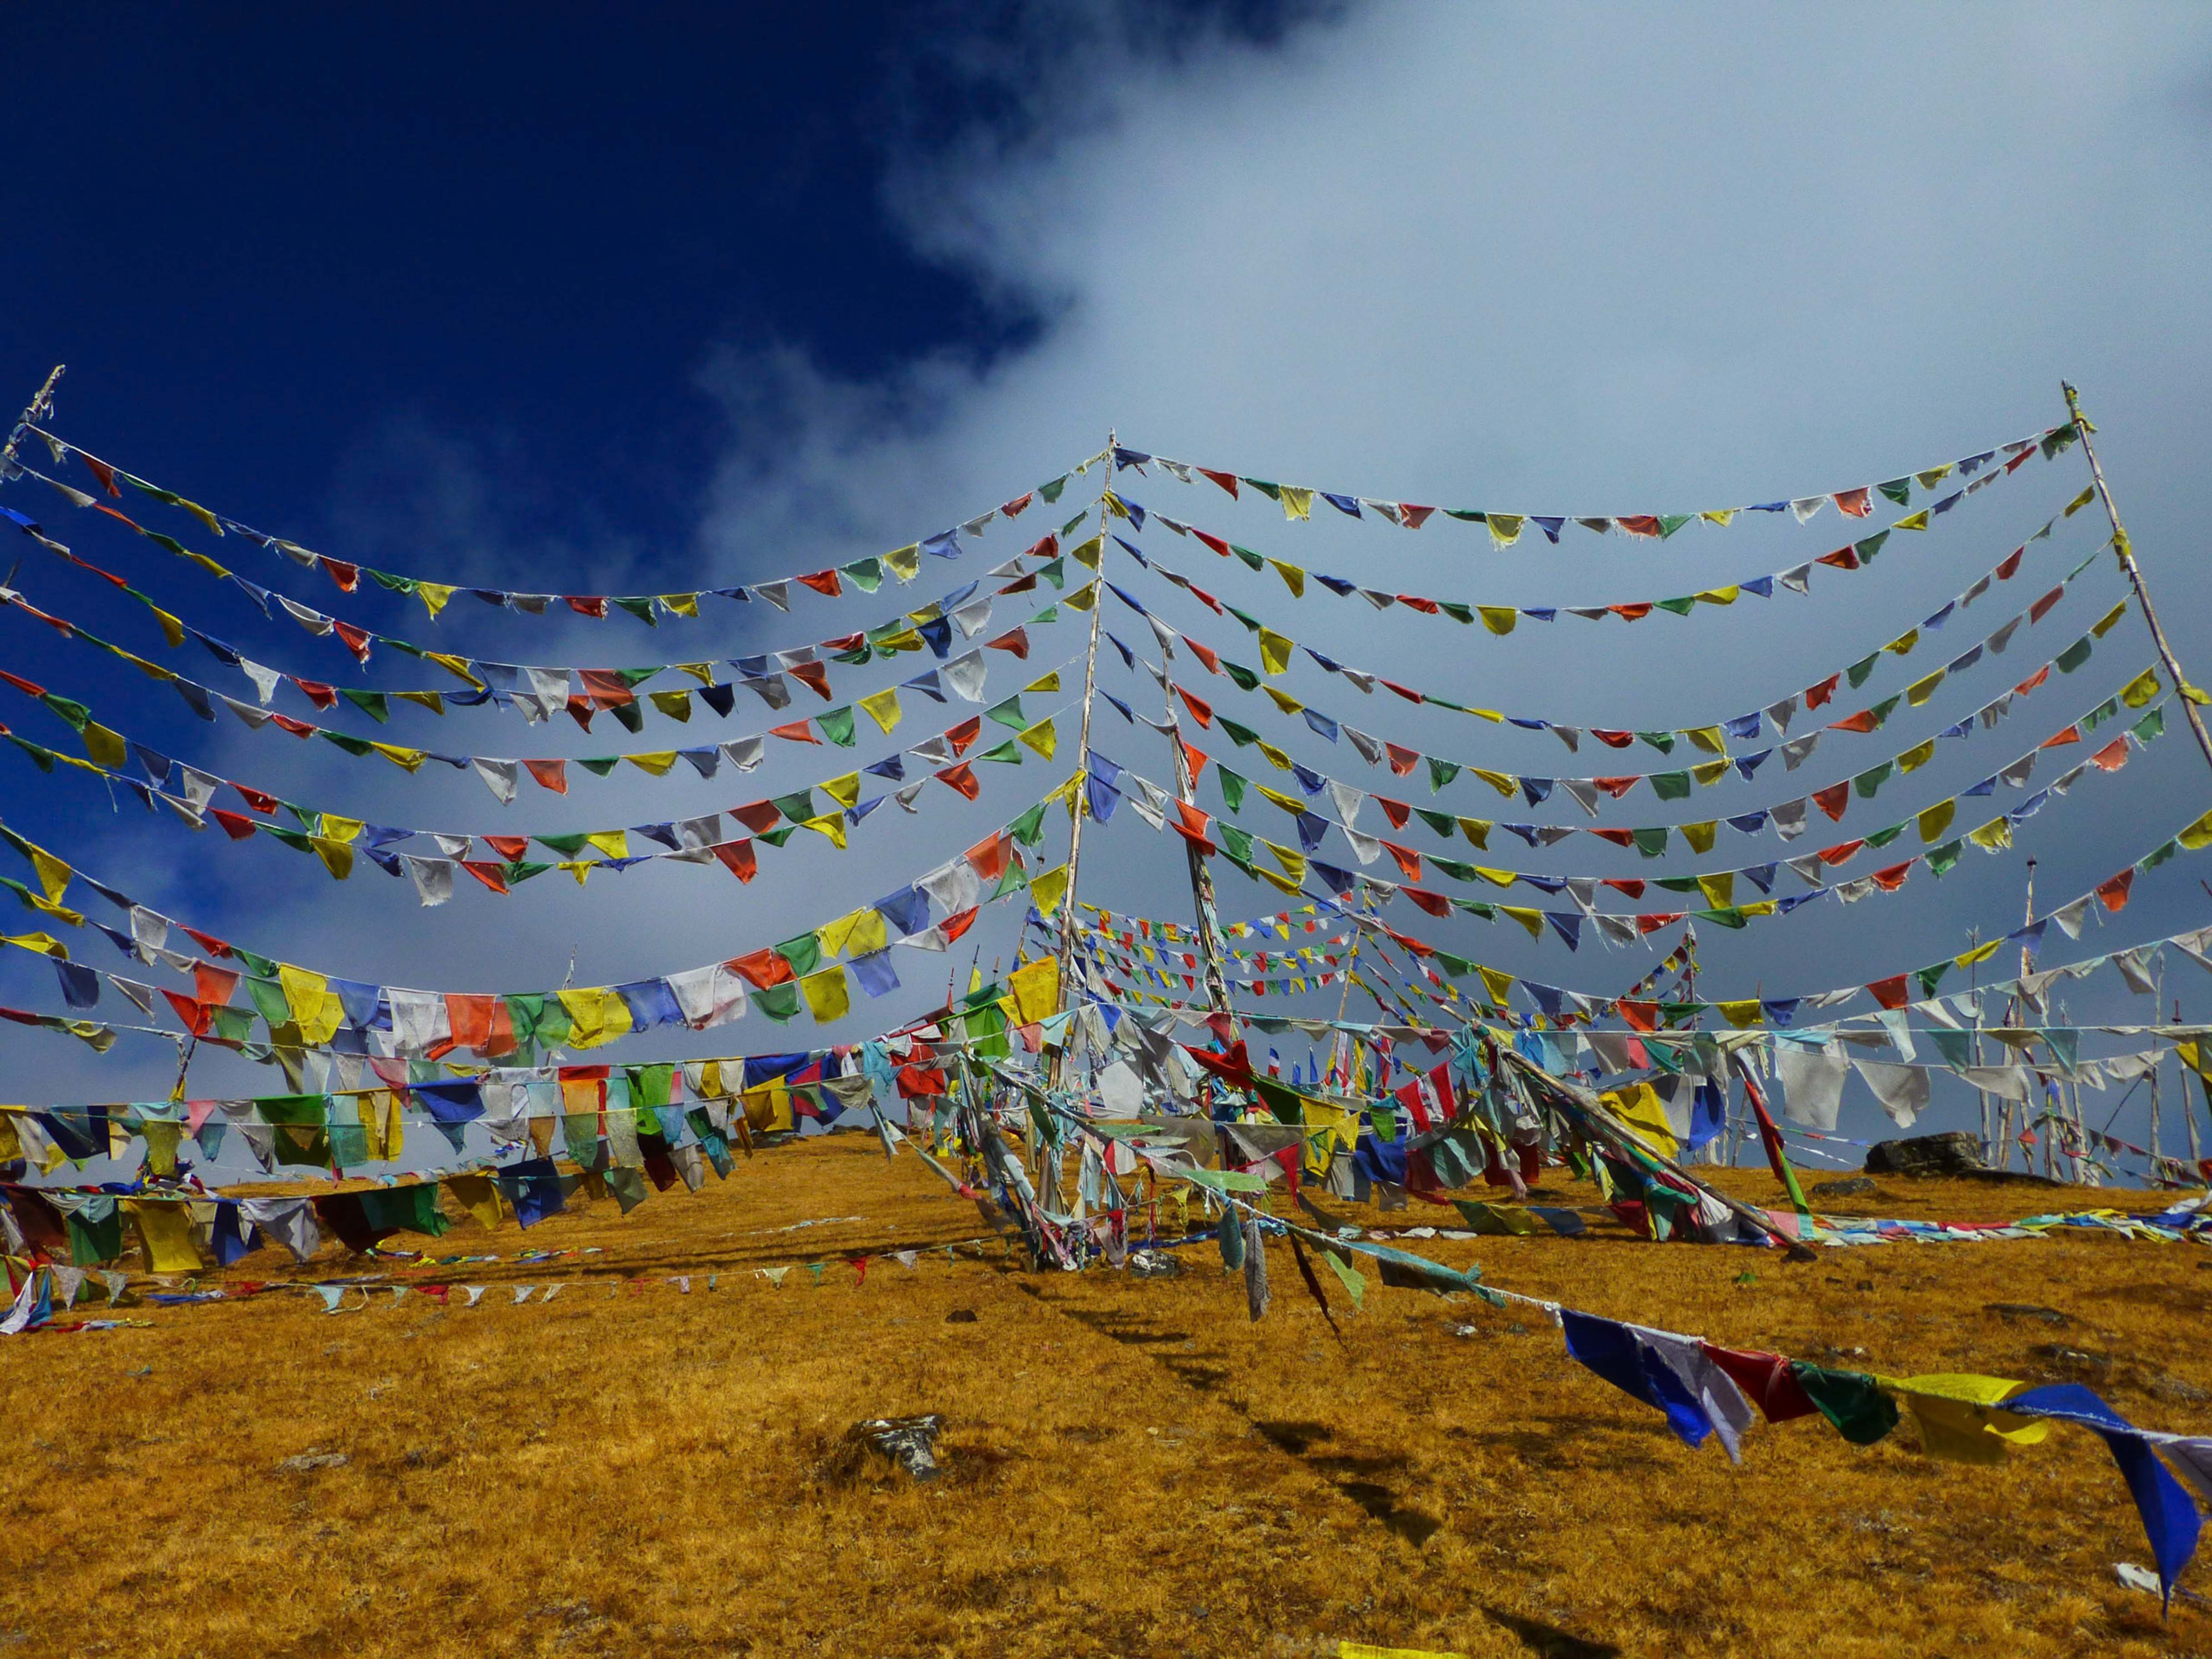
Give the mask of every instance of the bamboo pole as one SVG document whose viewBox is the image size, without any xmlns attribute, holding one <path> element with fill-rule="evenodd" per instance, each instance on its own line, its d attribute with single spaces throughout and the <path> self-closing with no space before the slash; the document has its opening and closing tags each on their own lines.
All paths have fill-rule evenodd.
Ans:
<svg viewBox="0 0 2212 1659">
<path fill-rule="evenodd" d="M 1195 843 L 1184 837 L 1184 842 L 1202 956 L 1201 969 L 1210 1004 L 1229 1024 L 1229 1034 L 1224 1038 L 1224 1045 L 1236 1040 L 1236 1021 L 1224 970 L 1214 889 L 1209 864 Z M 1171 682 L 1166 670 L 1170 649 L 1164 644 L 1162 663 L 1163 694 L 1179 799 L 1188 805 L 1195 805 L 1195 780 L 1191 772 L 1175 713 Z"/>
<path fill-rule="evenodd" d="M 2090 437 L 2094 429 L 2082 412 L 2075 387 L 2062 380 L 2062 389 L 2092 471 L 2094 484 L 2106 511 L 2112 532 L 2112 543 L 2119 563 L 2128 577 L 2160 659 L 2181 695 L 2184 713 L 2208 766 L 2212 766 L 2212 740 L 2191 692 L 2196 689 L 2185 676 L 2166 638 L 2111 493 Z"/>
<path fill-rule="evenodd" d="M 1088 802 L 1082 784 L 1087 775 L 1090 733 L 1096 684 L 1096 665 L 1103 608 L 1103 592 L 1093 591 L 1079 729 L 1076 799 L 1073 803 L 1066 884 L 1061 897 L 1060 939 L 1058 954 L 1058 1007 L 1063 1011 L 1068 1006 L 1083 835 Z M 1104 497 L 1111 489 L 1117 433 L 1110 428 L 1099 498 L 1099 531 L 1103 538 L 1106 520 Z M 1057 1087 L 1065 1068 L 1066 1048 L 1065 1043 L 1056 1051 L 1052 1068 L 1052 1084 Z"/>
</svg>

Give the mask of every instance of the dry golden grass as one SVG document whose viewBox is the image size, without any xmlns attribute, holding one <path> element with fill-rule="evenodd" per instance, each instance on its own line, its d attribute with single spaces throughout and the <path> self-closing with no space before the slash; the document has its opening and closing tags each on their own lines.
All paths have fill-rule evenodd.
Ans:
<svg viewBox="0 0 2212 1659">
<path fill-rule="evenodd" d="M 1911 1449 L 1911 1430 L 1860 1450 L 1815 1422 L 1753 1431 L 1743 1469 L 1679 1445 L 1650 1413 L 1575 1365 L 1541 1316 L 1371 1285 L 1338 1346 L 1300 1289 L 1285 1248 L 1270 1249 L 1275 1310 L 1255 1327 L 1209 1246 L 1174 1280 L 1018 1272 L 1000 1257 L 877 1261 L 860 1286 L 842 1257 L 973 1237 L 978 1218 L 916 1164 L 847 1137 L 766 1152 L 698 1196 L 668 1195 L 623 1221 L 609 1204 L 522 1233 L 456 1228 L 440 1252 L 604 1246 L 600 1255 L 394 1273 L 398 1281 L 568 1285 L 557 1302 L 518 1307 L 498 1288 L 471 1310 L 416 1296 L 331 1317 L 304 1294 L 134 1313 L 152 1328 L 0 1342 L 11 1453 L 0 1474 L 9 1559 L 0 1598 L 0 1655 L 1334 1655 L 1337 1638 L 1492 1654 L 2154 1655 L 2212 1651 L 2212 1615 L 2118 1588 L 2111 1564 L 2148 1559 L 2132 1507 L 2102 1444 L 2067 1428 L 1989 1471 L 1929 1462 Z M 1432 1241 L 1413 1247 L 1514 1289 L 1735 1343 L 1900 1374 L 1964 1369 L 2033 1379 L 2078 1375 L 2038 1347 L 2057 1343 L 2110 1357 L 2090 1382 L 2135 1421 L 2174 1431 L 2212 1429 L 2206 1252 L 2099 1237 L 1835 1251 L 1794 1267 L 1772 1252 L 1640 1244 L 1607 1224 L 1589 1239 Z M 2112 1195 L 1893 1182 L 1869 1212 L 1987 1218 L 2109 1200 Z M 942 1412 L 945 1477 L 922 1487 L 840 1443 L 856 1419 Z M 2063 1329 L 1984 1311 L 1994 1302 L 2046 1304 L 2069 1316 Z M 773 1288 L 750 1268 L 819 1259 L 830 1265 Z M 313 1449 L 349 1460 L 303 1474 L 276 1466 Z M 1772 1181 L 1746 1171 L 1727 1184 L 1771 1202 Z M 819 1215 L 865 1218 L 792 1232 L 768 1231 Z M 233 1276 L 279 1271 L 264 1254 Z"/>
</svg>

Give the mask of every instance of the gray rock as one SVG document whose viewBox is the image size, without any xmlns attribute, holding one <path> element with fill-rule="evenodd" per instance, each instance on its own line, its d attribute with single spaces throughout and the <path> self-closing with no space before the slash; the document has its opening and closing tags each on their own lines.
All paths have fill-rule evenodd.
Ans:
<svg viewBox="0 0 2212 1659">
<path fill-rule="evenodd" d="M 1813 1196 L 1826 1198 L 1842 1198 L 1869 1194 L 1875 1190 L 1875 1182 L 1863 1176 L 1814 1183 L 1808 1190 Z"/>
<path fill-rule="evenodd" d="M 2036 1304 L 2001 1303 L 1984 1305 L 1984 1310 L 1998 1315 L 2008 1324 L 2024 1319 L 2031 1319 L 2055 1326 L 2063 1326 L 2073 1322 L 2069 1316 L 2057 1310 Z"/>
<path fill-rule="evenodd" d="M 940 1471 L 933 1455 L 933 1444 L 944 1425 L 942 1416 L 933 1413 L 921 1416 L 892 1419 L 868 1419 L 854 1425 L 848 1436 L 890 1460 L 917 1481 L 934 1480 Z"/>
<path fill-rule="evenodd" d="M 345 1467 L 350 1462 L 349 1455 L 341 1452 L 321 1452 L 313 1448 L 307 1452 L 281 1460 L 275 1466 L 279 1472 L 302 1473 Z"/>
<path fill-rule="evenodd" d="M 1961 1130 L 1930 1135 L 1879 1142 L 1869 1149 L 1864 1166 L 1868 1175 L 1925 1176 L 1954 1176 L 1983 1172 L 1988 1168 L 1980 1157 L 1979 1143 L 1974 1135 Z"/>
</svg>

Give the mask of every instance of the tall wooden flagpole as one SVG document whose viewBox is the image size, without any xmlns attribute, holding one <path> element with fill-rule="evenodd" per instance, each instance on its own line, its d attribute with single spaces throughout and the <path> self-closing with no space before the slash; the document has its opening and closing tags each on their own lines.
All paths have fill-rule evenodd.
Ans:
<svg viewBox="0 0 2212 1659">
<path fill-rule="evenodd" d="M 1103 551 L 1097 588 L 1093 592 L 1079 726 L 1078 764 L 1066 882 L 1061 899 L 1060 937 L 1058 955 L 1058 1007 L 1064 1012 L 1069 1003 L 1083 833 L 1088 804 L 1086 788 L 1090 733 L 1096 683 L 1096 665 L 1103 609 Z M 1111 428 L 1103 459 L 1103 476 L 1098 500 L 1098 532 L 1103 543 L 1108 515 L 1104 502 L 1113 481 L 1117 433 Z M 1052 1066 L 1052 1082 L 1056 1087 L 1065 1064 L 1066 1045 L 1058 1049 Z"/>
<path fill-rule="evenodd" d="M 2108 515 L 2117 557 L 2130 582 L 2162 663 L 2181 695 L 2183 711 L 2208 766 L 2212 766 L 2212 740 L 2192 693 L 2196 689 L 2185 675 L 2170 645 L 2147 591 L 2147 586 L 2091 440 L 2094 428 L 2081 411 L 2076 388 L 2062 380 L 2062 389 L 2091 470 L 2094 483 Z"/>
</svg>

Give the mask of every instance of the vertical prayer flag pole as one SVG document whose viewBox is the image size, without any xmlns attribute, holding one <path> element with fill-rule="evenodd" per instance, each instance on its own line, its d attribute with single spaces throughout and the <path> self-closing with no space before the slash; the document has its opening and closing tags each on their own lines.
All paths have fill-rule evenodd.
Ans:
<svg viewBox="0 0 2212 1659">
<path fill-rule="evenodd" d="M 2131 543 L 2119 517 L 2090 437 L 2094 429 L 2082 413 L 2075 387 L 2062 380 L 2062 388 L 2089 464 L 2094 486 L 2106 511 L 2112 532 L 2112 542 L 2120 566 L 2128 577 L 2160 659 L 2181 696 L 2184 713 L 2208 765 L 2212 765 L 2212 734 L 2209 734 L 2197 705 L 2206 696 L 2185 677 L 2149 599 L 2143 576 L 2133 555 Z"/>
<path fill-rule="evenodd" d="M 1064 1011 L 1068 1005 L 1084 824 L 1088 813 L 1087 780 L 1090 731 L 1095 693 L 1096 664 L 1103 610 L 1103 593 L 1093 592 L 1079 729 L 1076 795 L 1073 799 L 1066 885 L 1061 897 L 1060 936 L 1058 957 L 1058 1006 Z M 1117 432 L 1110 428 L 1099 495 L 1099 534 L 1103 540 L 1107 515 L 1104 502 L 1114 477 Z M 1066 1053 L 1063 1045 L 1053 1067 L 1053 1083 L 1057 1085 Z M 1103 547 L 1099 580 L 1103 582 Z"/>
<path fill-rule="evenodd" d="M 55 386 L 65 372 L 65 365 L 56 364 L 42 386 L 26 407 L 0 451 L 0 476 L 4 476 L 8 470 L 4 463 L 13 463 L 26 428 L 34 422 L 51 416 Z"/>
<path fill-rule="evenodd" d="M 1229 1034 L 1223 1038 L 1224 1046 L 1235 1041 L 1235 1012 L 1230 999 L 1223 967 L 1224 953 L 1219 941 L 1214 890 L 1209 865 L 1195 842 L 1184 838 L 1202 955 L 1201 969 L 1211 1006 L 1229 1022 Z M 1195 805 L 1195 781 L 1190 770 L 1174 708 L 1172 684 L 1165 672 L 1172 648 L 1163 640 L 1164 702 L 1180 801 Z"/>
</svg>

